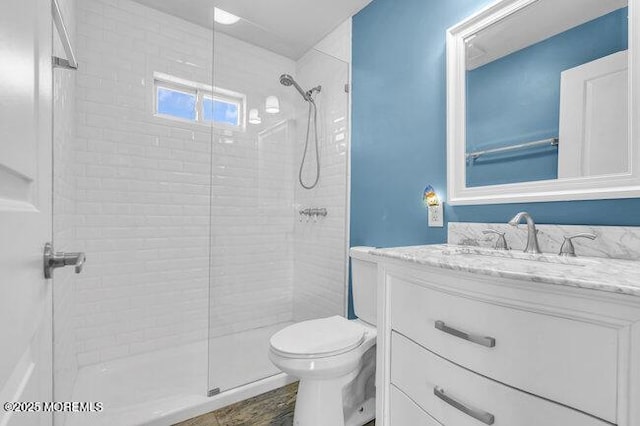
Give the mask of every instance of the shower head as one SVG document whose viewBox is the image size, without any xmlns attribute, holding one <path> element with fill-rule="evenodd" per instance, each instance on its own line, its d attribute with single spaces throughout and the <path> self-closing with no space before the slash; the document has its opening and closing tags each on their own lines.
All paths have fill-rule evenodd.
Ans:
<svg viewBox="0 0 640 426">
<path fill-rule="evenodd" d="M 280 83 L 285 86 L 291 86 L 293 85 L 296 89 L 306 101 L 310 101 L 310 95 L 303 90 L 294 79 L 293 77 L 288 74 L 282 74 L 280 77 Z"/>
<path fill-rule="evenodd" d="M 282 74 L 280 77 L 280 83 L 285 86 L 290 86 L 293 84 L 294 80 L 289 74 Z"/>
</svg>

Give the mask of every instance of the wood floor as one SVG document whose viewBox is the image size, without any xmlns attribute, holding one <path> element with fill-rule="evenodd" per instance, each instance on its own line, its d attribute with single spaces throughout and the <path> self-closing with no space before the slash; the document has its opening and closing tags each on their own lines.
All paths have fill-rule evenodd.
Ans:
<svg viewBox="0 0 640 426">
<path fill-rule="evenodd" d="M 173 426 L 292 426 L 298 382 L 289 385 L 255 397 L 180 423 Z M 376 421 L 373 421 L 364 426 L 374 426 Z"/>
</svg>

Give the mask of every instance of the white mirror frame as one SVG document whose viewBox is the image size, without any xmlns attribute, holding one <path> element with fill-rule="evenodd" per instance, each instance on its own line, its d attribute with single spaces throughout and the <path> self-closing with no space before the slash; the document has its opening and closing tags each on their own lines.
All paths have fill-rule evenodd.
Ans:
<svg viewBox="0 0 640 426">
<path fill-rule="evenodd" d="M 630 198 L 640 197 L 640 55 L 635 55 L 635 50 L 640 44 L 640 27 L 639 22 L 640 0 L 629 0 L 629 121 L 629 145 L 630 171 L 624 174 L 571 178 L 474 187 L 466 187 L 466 87 L 465 40 L 464 39 L 539 0 L 499 0 L 447 30 L 447 166 L 448 202 L 453 205 L 491 204 L 601 199 Z"/>
</svg>

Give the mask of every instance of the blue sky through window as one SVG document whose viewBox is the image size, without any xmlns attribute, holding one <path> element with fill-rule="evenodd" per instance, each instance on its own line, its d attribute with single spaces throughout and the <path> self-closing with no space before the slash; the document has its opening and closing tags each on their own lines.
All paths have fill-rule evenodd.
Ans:
<svg viewBox="0 0 640 426">
<path fill-rule="evenodd" d="M 222 101 L 222 100 L 204 97 L 203 102 L 203 117 L 204 121 L 228 124 L 234 126 L 239 126 L 239 116 L 238 105 L 234 103 Z"/>
<path fill-rule="evenodd" d="M 157 113 L 190 120 L 196 120 L 196 95 L 194 94 L 186 93 L 162 87 L 158 87 L 157 92 Z"/>
</svg>

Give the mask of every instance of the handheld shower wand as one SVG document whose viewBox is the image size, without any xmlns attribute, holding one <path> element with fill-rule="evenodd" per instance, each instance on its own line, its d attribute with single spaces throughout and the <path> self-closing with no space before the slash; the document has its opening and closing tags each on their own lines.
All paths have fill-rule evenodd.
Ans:
<svg viewBox="0 0 640 426">
<path fill-rule="evenodd" d="M 300 85 L 296 82 L 294 78 L 288 74 L 282 74 L 280 77 L 280 83 L 285 86 L 293 86 L 298 91 L 305 101 L 309 102 L 309 107 L 307 129 L 306 134 L 304 151 L 299 171 L 299 182 L 304 189 L 310 190 L 317 186 L 320 176 L 320 168 L 319 149 L 317 125 L 317 107 L 313 98 L 313 92 L 321 92 L 321 86 L 317 86 L 305 92 Z M 316 177 L 312 185 L 306 185 L 302 179 L 302 175 L 308 149 L 310 130 L 311 126 L 312 110 L 313 112 L 315 144 L 316 164 Z"/>
</svg>

